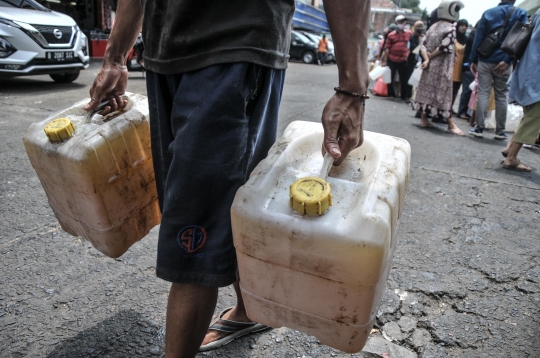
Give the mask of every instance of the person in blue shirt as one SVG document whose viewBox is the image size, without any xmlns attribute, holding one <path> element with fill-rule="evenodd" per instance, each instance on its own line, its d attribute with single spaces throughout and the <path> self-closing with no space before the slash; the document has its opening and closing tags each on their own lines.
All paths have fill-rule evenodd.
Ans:
<svg viewBox="0 0 540 358">
<path fill-rule="evenodd" d="M 534 144 L 540 130 L 540 82 L 535 74 L 540 67 L 540 8 L 533 17 L 533 23 L 534 29 L 529 43 L 511 79 L 509 98 L 524 107 L 524 116 L 514 134 L 512 139 L 502 153 L 506 158 L 502 165 L 506 169 L 529 172 L 532 169 L 527 165 L 521 163 L 517 156 L 523 144 Z"/>
<path fill-rule="evenodd" d="M 479 23 L 470 56 L 471 72 L 474 74 L 478 73 L 478 100 L 476 110 L 476 126 L 469 132 L 476 137 L 483 137 L 483 133 L 485 121 L 492 86 L 495 92 L 496 108 L 496 124 L 495 139 L 505 139 L 508 137 L 505 132 L 506 119 L 507 115 L 507 100 L 508 90 L 507 83 L 512 72 L 512 64 L 513 58 L 501 50 L 501 46 L 512 27 L 519 21 L 525 24 L 528 20 L 528 15 L 526 11 L 516 7 L 505 27 L 502 39 L 493 52 L 489 57 L 484 57 L 478 54 L 478 49 L 486 37 L 494 30 L 502 26 L 506 18 L 514 7 L 516 0 L 504 0 L 496 7 L 485 11 Z"/>
</svg>

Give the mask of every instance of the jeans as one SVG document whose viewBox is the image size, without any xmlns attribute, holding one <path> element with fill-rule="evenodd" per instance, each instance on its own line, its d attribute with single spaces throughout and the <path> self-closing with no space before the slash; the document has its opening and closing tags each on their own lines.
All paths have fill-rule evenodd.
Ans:
<svg viewBox="0 0 540 358">
<path fill-rule="evenodd" d="M 389 97 L 396 97 L 393 84 L 396 72 L 396 70 L 399 74 L 401 86 L 401 99 L 405 100 L 408 92 L 407 90 L 409 75 L 408 77 L 409 71 L 407 65 L 407 61 L 401 62 L 394 62 L 388 59 L 388 65 L 391 70 L 392 83 L 388 84 L 388 93 Z"/>
<path fill-rule="evenodd" d="M 317 55 L 317 61 L 322 65 L 324 65 L 326 61 L 326 57 L 327 53 L 325 52 L 318 52 Z"/>
<path fill-rule="evenodd" d="M 509 91 L 507 83 L 512 72 L 512 66 L 509 66 L 502 76 L 496 75 L 491 71 L 498 65 L 479 61 L 478 66 L 479 83 L 478 86 L 478 99 L 476 111 L 476 117 L 477 127 L 484 130 L 485 124 L 485 118 L 487 111 L 492 86 L 495 92 L 496 110 L 496 133 L 498 134 L 504 132 L 506 123 L 508 105 L 507 100 L 508 93 Z"/>
<path fill-rule="evenodd" d="M 459 106 L 458 115 L 467 115 L 469 102 L 472 92 L 470 88 L 470 84 L 474 81 L 475 78 L 471 71 L 469 70 L 463 72 L 462 77 L 462 84 L 463 88 L 460 100 Z"/>
</svg>

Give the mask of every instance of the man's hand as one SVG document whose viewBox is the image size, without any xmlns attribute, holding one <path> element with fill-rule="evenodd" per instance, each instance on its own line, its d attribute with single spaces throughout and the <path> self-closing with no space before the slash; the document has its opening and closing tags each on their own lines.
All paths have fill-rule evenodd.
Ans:
<svg viewBox="0 0 540 358">
<path fill-rule="evenodd" d="M 508 65 L 506 62 L 502 61 L 494 68 L 493 68 L 492 72 L 497 75 L 500 76 L 504 75 L 508 67 Z"/>
<path fill-rule="evenodd" d="M 371 1 L 359 0 L 325 0 L 325 10 L 335 47 L 339 77 L 338 86 L 343 89 L 362 94 L 366 94 L 369 83 L 366 61 L 368 57 L 367 48 L 367 42 L 371 12 Z M 365 105 L 362 99 L 345 95 L 337 92 L 329 101 L 323 110 L 322 121 L 324 132 L 323 151 L 328 152 L 334 159 L 334 165 L 340 165 L 354 148 L 359 147 L 363 142 L 363 124 Z M 388 49 L 385 49 L 380 61 L 386 66 Z"/>
<path fill-rule="evenodd" d="M 471 62 L 470 68 L 471 72 L 475 77 L 477 73 L 477 64 L 473 62 L 472 64 Z"/>
<path fill-rule="evenodd" d="M 334 159 L 334 165 L 340 165 L 346 158 L 352 150 L 362 145 L 363 141 L 363 123 L 365 107 L 361 99 L 337 93 L 328 101 L 323 111 L 322 118 L 322 123 L 324 130 L 323 153 L 328 152 Z"/>
<path fill-rule="evenodd" d="M 99 113 L 105 115 L 109 113 L 123 108 L 127 102 L 121 98 L 127 88 L 128 74 L 127 68 L 125 65 L 126 58 L 136 40 L 142 26 L 143 15 L 140 0 L 118 0 L 118 3 L 114 26 L 110 36 L 105 54 L 103 65 L 90 90 L 91 101 L 84 108 L 87 112 L 94 109 L 104 100 L 109 99 L 109 104 Z"/>
<path fill-rule="evenodd" d="M 87 111 L 90 111 L 94 109 L 104 100 L 110 99 L 109 105 L 105 107 L 99 114 L 105 115 L 123 108 L 126 104 L 128 102 L 121 97 L 124 93 L 126 89 L 128 78 L 128 74 L 127 67 L 118 63 L 114 63 L 104 62 L 104 63 L 90 90 L 91 101 L 83 108 Z"/>
</svg>

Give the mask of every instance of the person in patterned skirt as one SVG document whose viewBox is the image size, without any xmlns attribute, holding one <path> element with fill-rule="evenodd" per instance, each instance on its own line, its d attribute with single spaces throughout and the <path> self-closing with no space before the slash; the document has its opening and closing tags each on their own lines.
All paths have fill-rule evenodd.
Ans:
<svg viewBox="0 0 540 358">
<path fill-rule="evenodd" d="M 423 72 L 418 88 L 416 99 L 415 108 L 422 111 L 420 125 L 422 127 L 430 127 L 434 125 L 428 120 L 428 113 L 435 117 L 438 116 L 446 119 L 448 124 L 447 132 L 462 136 L 464 135 L 463 131 L 456 125 L 452 118 L 453 79 L 454 53 L 456 30 L 453 23 L 459 19 L 459 10 L 465 6 L 459 1 L 443 1 L 438 9 L 439 21 L 429 28 L 424 41 L 424 47 L 421 51 L 426 51 L 428 60 L 422 64 Z"/>
</svg>

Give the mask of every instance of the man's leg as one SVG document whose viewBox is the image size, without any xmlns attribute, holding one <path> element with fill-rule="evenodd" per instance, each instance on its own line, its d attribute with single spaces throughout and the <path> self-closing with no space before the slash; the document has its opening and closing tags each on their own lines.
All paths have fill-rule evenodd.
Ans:
<svg viewBox="0 0 540 358">
<path fill-rule="evenodd" d="M 193 357 L 198 350 L 211 320 L 217 297 L 217 288 L 232 284 L 237 276 L 237 266 L 230 225 L 230 207 L 238 187 L 244 184 L 256 164 L 265 157 L 276 136 L 277 117 L 285 72 L 245 63 L 214 66 L 176 76 L 157 75 L 150 72 L 147 78 L 152 131 L 152 141 L 156 179 L 162 212 L 162 221 L 159 234 L 157 276 L 172 283 L 167 314 L 167 357 Z M 194 332 L 180 339 L 189 330 Z M 222 198 L 217 202 L 209 198 Z"/>
<path fill-rule="evenodd" d="M 392 77 L 391 83 L 388 84 L 388 97 L 392 98 L 396 97 L 394 87 L 394 80 L 397 69 L 397 63 L 394 62 L 389 59 L 388 60 L 388 67 L 390 68 L 391 72 L 391 79 Z"/>
<path fill-rule="evenodd" d="M 229 311 L 224 314 L 222 318 L 228 320 L 240 322 L 248 322 L 252 321 L 248 317 L 246 311 L 238 282 L 233 285 L 235 290 L 237 299 L 237 303 L 235 307 Z M 208 326 L 206 326 L 205 332 L 207 332 L 202 343 L 204 345 L 215 341 L 227 335 L 229 333 L 219 331 L 211 330 L 207 330 Z"/>
<path fill-rule="evenodd" d="M 505 167 L 522 171 L 531 171 L 530 167 L 520 162 L 517 156 L 523 144 L 534 144 L 538 131 L 540 131 L 540 102 L 537 102 L 529 106 L 524 106 L 524 116 L 514 134 L 511 140 L 503 152 L 508 154 L 503 164 Z"/>
<path fill-rule="evenodd" d="M 487 111 L 491 90 L 493 83 L 493 76 L 492 69 L 494 65 L 482 62 L 478 62 L 478 69 L 479 80 L 478 89 L 478 97 L 476 111 L 476 122 L 477 128 L 483 130 L 485 126 L 485 118 Z"/>
<path fill-rule="evenodd" d="M 408 97 L 407 98 L 408 88 L 408 73 L 407 62 L 405 61 L 398 64 L 398 71 L 400 78 L 401 89 L 401 93 L 400 96 L 402 100 L 406 100 Z"/>
<path fill-rule="evenodd" d="M 504 135 L 505 128 L 507 116 L 508 104 L 507 98 L 509 90 L 508 87 L 508 81 L 510 76 L 512 72 L 512 66 L 508 66 L 506 72 L 501 76 L 494 75 L 494 87 L 496 106 L 496 134 Z"/>
<path fill-rule="evenodd" d="M 216 305 L 218 294 L 217 288 L 198 285 L 173 283 L 169 295 L 167 308 L 166 329 L 166 358 L 191 358 L 196 355 L 208 329 Z"/>
<path fill-rule="evenodd" d="M 463 72 L 462 81 L 463 90 L 460 98 L 460 102 L 459 106 L 458 115 L 463 116 L 467 116 L 468 106 L 472 92 L 470 88 L 470 84 L 474 81 L 474 77 L 470 71 Z"/>
</svg>

